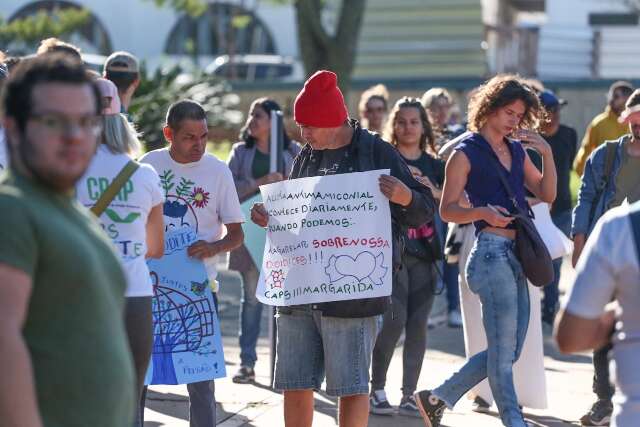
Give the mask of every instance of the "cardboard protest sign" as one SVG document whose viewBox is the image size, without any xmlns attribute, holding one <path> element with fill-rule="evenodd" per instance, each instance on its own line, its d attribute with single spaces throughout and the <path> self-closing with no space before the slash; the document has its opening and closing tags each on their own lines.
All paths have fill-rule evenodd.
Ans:
<svg viewBox="0 0 640 427">
<path fill-rule="evenodd" d="M 257 298 L 265 304 L 281 306 L 387 296 L 391 294 L 392 284 L 392 237 L 390 209 L 388 199 L 380 192 L 378 181 L 380 175 L 389 174 L 388 169 L 337 175 L 305 178 L 271 184 L 261 187 L 262 198 L 270 216 L 260 277 L 256 293 Z"/>
<path fill-rule="evenodd" d="M 145 380 L 145 384 L 187 384 L 226 376 L 220 329 L 212 293 L 206 271 L 202 261 L 188 257 L 186 248 L 196 240 L 196 232 L 189 228 L 182 228 L 165 235 L 165 253 L 161 259 L 148 261 L 154 292 L 152 303 L 153 327 L 154 338 L 152 359 Z"/>
</svg>

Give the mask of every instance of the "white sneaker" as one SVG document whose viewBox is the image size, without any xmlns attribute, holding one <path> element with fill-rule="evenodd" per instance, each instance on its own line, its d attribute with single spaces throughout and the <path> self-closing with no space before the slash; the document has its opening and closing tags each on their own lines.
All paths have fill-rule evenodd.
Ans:
<svg viewBox="0 0 640 427">
<path fill-rule="evenodd" d="M 458 310 L 454 310 L 450 312 L 449 311 L 447 322 L 449 327 L 456 328 L 461 328 L 463 325 L 462 317 L 460 311 Z"/>
</svg>

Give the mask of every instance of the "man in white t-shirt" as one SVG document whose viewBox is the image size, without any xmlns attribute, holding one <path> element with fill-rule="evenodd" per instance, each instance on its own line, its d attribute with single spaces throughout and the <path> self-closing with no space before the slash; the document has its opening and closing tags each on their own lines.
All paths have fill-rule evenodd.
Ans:
<svg viewBox="0 0 640 427">
<path fill-rule="evenodd" d="M 556 337 L 560 350 L 567 353 L 599 348 L 606 344 L 613 332 L 613 357 L 616 392 L 613 399 L 614 409 L 612 419 L 612 426 L 627 427 L 640 425 L 640 325 L 640 268 L 636 241 L 633 222 L 640 222 L 640 201 L 629 206 L 625 204 L 609 211 L 598 221 L 577 264 L 577 276 L 565 309 L 561 314 L 557 327 Z M 614 297 L 616 302 L 606 307 Z M 640 230 L 640 223 L 635 229 Z"/>
<path fill-rule="evenodd" d="M 202 260 L 212 284 L 217 274 L 214 259 L 215 255 L 233 250 L 241 245 L 244 237 L 241 225 L 244 221 L 231 172 L 225 163 L 206 152 L 208 129 L 205 111 L 200 104 L 189 100 L 183 100 L 172 104 L 168 110 L 166 124 L 163 130 L 164 136 L 170 144 L 168 148 L 152 151 L 141 158 L 141 162 L 151 164 L 159 174 L 162 187 L 166 198 L 163 209 L 166 231 L 181 227 L 191 227 L 196 230 L 198 239 L 188 250 L 188 255 Z M 213 381 L 205 381 L 187 385 L 190 399 L 190 427 L 215 427 L 215 398 Z M 223 236 L 223 224 L 227 229 Z"/>
</svg>

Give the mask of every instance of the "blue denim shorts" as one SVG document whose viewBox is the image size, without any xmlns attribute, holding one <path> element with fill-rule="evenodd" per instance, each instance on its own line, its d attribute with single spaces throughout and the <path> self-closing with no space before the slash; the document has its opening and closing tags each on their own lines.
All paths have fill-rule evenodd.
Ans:
<svg viewBox="0 0 640 427">
<path fill-rule="evenodd" d="M 314 389 L 319 390 L 326 374 L 326 393 L 332 396 L 345 396 L 369 393 L 369 372 L 375 341 L 381 325 L 381 316 L 358 318 L 347 318 L 325 317 L 319 310 L 312 310 L 310 305 L 280 308 L 276 317 L 277 335 L 275 371 L 273 387 L 278 390 L 303 390 Z"/>
</svg>

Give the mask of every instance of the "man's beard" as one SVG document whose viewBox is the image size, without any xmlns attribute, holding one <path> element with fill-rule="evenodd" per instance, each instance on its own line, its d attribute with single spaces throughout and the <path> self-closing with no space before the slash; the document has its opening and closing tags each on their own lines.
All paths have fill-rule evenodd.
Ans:
<svg viewBox="0 0 640 427">
<path fill-rule="evenodd" d="M 20 161 L 25 169 L 41 184 L 57 192 L 65 192 L 71 190 L 87 169 L 90 163 L 88 163 L 81 173 L 75 176 L 61 174 L 51 169 L 46 169 L 39 165 L 37 160 L 39 156 L 39 152 L 33 148 L 33 145 L 23 136 L 17 147 L 17 151 Z"/>
</svg>

